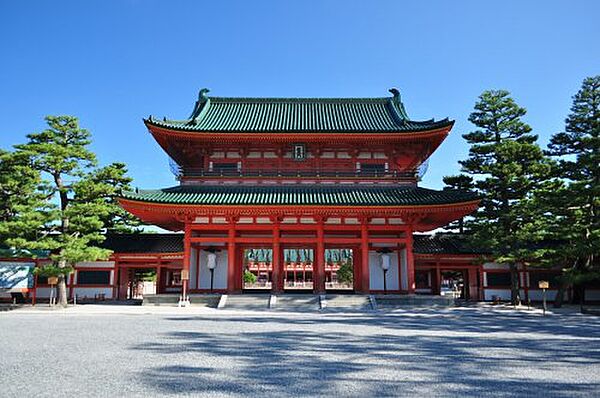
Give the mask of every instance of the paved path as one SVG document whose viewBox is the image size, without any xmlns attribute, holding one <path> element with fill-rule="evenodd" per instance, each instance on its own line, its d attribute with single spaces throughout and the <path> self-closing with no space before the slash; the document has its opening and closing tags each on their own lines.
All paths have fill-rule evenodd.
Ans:
<svg viewBox="0 0 600 398">
<path fill-rule="evenodd" d="M 184 395 L 189 396 L 416 396 L 542 396 L 547 397 L 600 396 L 600 317 L 561 313 L 544 318 L 537 314 L 482 308 L 400 310 L 386 313 L 332 314 L 239 313 L 204 309 L 130 309 L 93 311 L 83 310 L 54 312 L 22 310 L 0 313 L 0 397 L 65 396 L 131 397 Z"/>
</svg>

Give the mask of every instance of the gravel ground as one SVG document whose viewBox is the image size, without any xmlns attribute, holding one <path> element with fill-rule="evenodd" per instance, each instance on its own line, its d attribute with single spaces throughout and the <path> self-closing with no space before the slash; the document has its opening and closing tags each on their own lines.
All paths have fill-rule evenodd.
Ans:
<svg viewBox="0 0 600 398">
<path fill-rule="evenodd" d="M 81 396 L 116 397 L 181 395 L 186 396 L 406 396 L 418 394 L 425 396 L 543 396 L 547 397 L 600 396 L 600 317 L 571 314 L 556 314 L 543 318 L 536 314 L 486 308 L 400 310 L 382 313 L 332 314 L 239 313 L 215 310 L 185 313 L 186 309 L 170 313 L 133 310 L 127 313 L 103 313 L 32 311 L 0 312 L 0 397 Z"/>
</svg>

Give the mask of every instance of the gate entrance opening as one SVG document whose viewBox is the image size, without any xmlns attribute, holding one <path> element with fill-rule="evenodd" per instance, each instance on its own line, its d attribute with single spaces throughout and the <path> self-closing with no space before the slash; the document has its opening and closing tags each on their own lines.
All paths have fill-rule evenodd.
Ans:
<svg viewBox="0 0 600 398">
<path fill-rule="evenodd" d="M 284 268 L 284 286 L 285 290 L 293 290 L 297 291 L 306 290 L 312 291 L 313 287 L 314 248 L 287 248 L 283 250 Z"/>
<path fill-rule="evenodd" d="M 441 272 L 440 295 L 450 295 L 456 298 L 463 299 L 469 299 L 468 285 L 467 276 L 467 271 L 462 271 L 446 270 Z"/>
<path fill-rule="evenodd" d="M 143 295 L 153 294 L 157 294 L 157 275 L 156 268 L 133 268 L 128 270 L 128 274 L 127 299 L 143 299 Z"/>
<path fill-rule="evenodd" d="M 324 254 L 325 260 L 325 286 L 326 290 L 350 291 L 354 291 L 354 264 L 353 249 L 347 248 L 337 248 L 335 249 L 326 249 Z"/>
<path fill-rule="evenodd" d="M 273 262 L 273 250 L 268 248 L 248 248 L 243 250 L 242 256 L 243 262 L 243 289 L 248 290 L 271 290 L 272 286 Z"/>
</svg>

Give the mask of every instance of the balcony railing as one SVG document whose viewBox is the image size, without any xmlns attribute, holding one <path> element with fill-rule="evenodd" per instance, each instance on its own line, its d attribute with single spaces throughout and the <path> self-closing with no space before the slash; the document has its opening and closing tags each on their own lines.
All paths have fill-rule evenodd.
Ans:
<svg viewBox="0 0 600 398">
<path fill-rule="evenodd" d="M 274 178 L 278 177 L 289 178 L 364 178 L 403 179 L 415 179 L 418 174 L 414 171 L 410 172 L 400 171 L 378 171 L 374 170 L 352 171 L 345 171 L 329 169 L 303 169 L 293 170 L 285 169 L 279 170 L 275 169 L 261 170 L 250 169 L 232 170 L 224 169 L 211 171 L 202 169 L 186 168 L 179 170 L 179 178 L 215 178 L 219 177 L 262 178 Z"/>
</svg>

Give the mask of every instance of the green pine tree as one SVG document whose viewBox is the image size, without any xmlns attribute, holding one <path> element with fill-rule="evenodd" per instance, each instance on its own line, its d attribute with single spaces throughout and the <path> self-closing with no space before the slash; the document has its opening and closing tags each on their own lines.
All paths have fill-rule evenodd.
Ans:
<svg viewBox="0 0 600 398">
<path fill-rule="evenodd" d="M 106 228 L 118 230 L 127 227 L 129 218 L 120 216 L 122 211 L 114 200 L 114 195 L 118 193 L 119 189 L 126 188 L 131 180 L 125 175 L 126 171 L 124 165 L 117 163 L 98 169 L 95 154 L 88 149 L 91 135 L 87 130 L 80 128 L 77 118 L 70 116 L 49 116 L 45 118 L 49 128 L 41 132 L 28 135 L 28 143 L 16 146 L 15 156 L 29 161 L 30 173 L 49 177 L 38 186 L 35 195 L 43 195 L 45 200 L 33 207 L 24 208 L 13 216 L 10 223 L 19 224 L 22 228 L 11 231 L 4 243 L 11 246 L 28 249 L 41 249 L 50 251 L 53 264 L 42 270 L 43 274 L 58 276 L 58 303 L 63 306 L 67 305 L 66 286 L 66 276 L 72 271 L 72 267 L 76 262 L 106 259 L 111 252 L 98 246 L 104 239 Z M 32 218 L 41 222 L 37 224 L 29 223 Z"/>
<path fill-rule="evenodd" d="M 600 278 L 600 116 L 600 76 L 585 78 L 580 89 L 574 97 L 571 112 L 565 120 L 565 131 L 552 135 L 548 148 L 548 154 L 557 159 L 558 188 L 548 192 L 549 206 L 552 210 L 552 238 L 558 243 L 547 251 L 546 257 L 565 266 L 565 278 L 555 301 L 557 305 L 561 304 L 564 291 L 569 285 L 578 285 L 582 288 L 587 281 Z M 580 291 L 580 301 L 583 301 L 584 291 Z"/>
<path fill-rule="evenodd" d="M 540 187 L 550 169 L 550 165 L 536 142 L 538 137 L 531 133 L 531 127 L 521 120 L 527 111 L 516 104 L 507 91 L 501 90 L 483 91 L 475 106 L 468 120 L 476 126 L 478 130 L 462 135 L 470 145 L 469 156 L 466 160 L 460 162 L 463 172 L 473 177 L 475 190 L 482 198 L 481 206 L 473 216 L 470 226 L 473 233 L 472 243 L 489 250 L 491 256 L 495 261 L 508 264 L 511 274 L 511 301 L 516 304 L 520 301 L 518 279 L 518 264 L 530 260 L 533 255 L 531 247 L 543 237 L 536 217 L 537 211 L 533 205 L 534 191 Z"/>
<path fill-rule="evenodd" d="M 447 176 L 443 177 L 443 181 L 445 185 L 443 190 L 454 190 L 466 192 L 473 192 L 474 186 L 473 178 L 467 175 L 461 174 L 453 176 Z M 465 221 L 465 217 L 462 217 L 456 221 L 451 223 L 444 228 L 452 231 L 456 231 L 461 234 L 463 234 L 468 226 Z"/>
</svg>

